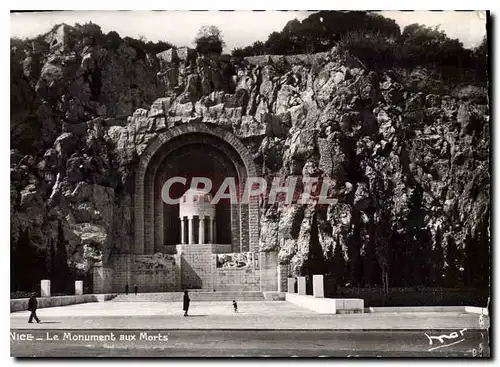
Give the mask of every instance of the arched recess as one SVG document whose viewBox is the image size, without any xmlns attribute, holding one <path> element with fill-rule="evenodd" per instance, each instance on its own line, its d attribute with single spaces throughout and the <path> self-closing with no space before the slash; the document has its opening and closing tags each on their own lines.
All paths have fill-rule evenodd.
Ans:
<svg viewBox="0 0 500 367">
<path fill-rule="evenodd" d="M 237 157 L 230 158 L 230 154 L 225 154 L 219 143 L 217 147 L 209 145 L 209 140 L 204 134 L 203 138 L 204 144 L 194 143 L 189 139 L 187 144 L 169 152 L 157 167 L 155 172 L 153 169 L 149 176 L 146 172 L 147 177 L 154 177 L 154 192 L 149 186 L 147 181 L 145 189 L 146 195 L 152 195 L 154 202 L 154 208 L 146 208 L 146 223 L 149 213 L 149 218 L 154 218 L 154 251 L 160 251 L 164 245 L 171 246 L 180 243 L 180 232 L 179 207 L 165 204 L 161 198 L 161 188 L 168 178 L 180 176 L 189 178 L 194 176 L 209 177 L 213 183 L 211 192 L 214 196 L 222 181 L 227 177 L 234 177 L 237 184 L 245 180 L 246 173 L 242 162 L 236 167 L 234 162 L 238 161 Z M 238 252 L 242 250 L 241 243 L 248 244 L 248 238 L 240 236 L 242 223 L 240 224 L 239 205 L 230 205 L 229 200 L 222 200 L 216 207 L 216 222 L 217 234 L 216 239 L 218 244 L 233 244 L 233 251 Z M 187 188 L 179 184 L 171 190 L 174 198 L 180 197 Z M 145 252 L 151 252 L 153 238 L 145 239 Z M 214 140 L 216 144 L 221 142 Z M 238 221 L 232 221 L 235 217 Z"/>
<path fill-rule="evenodd" d="M 144 244 L 148 243 L 148 251 L 154 250 L 154 218 L 149 217 L 154 214 L 154 179 L 145 183 L 148 170 L 155 173 L 161 163 L 169 152 L 182 146 L 182 140 L 175 138 L 185 137 L 186 141 L 197 142 L 203 144 L 216 144 L 218 148 L 229 146 L 230 150 L 225 149 L 227 153 L 233 155 L 233 161 L 235 156 L 242 164 L 245 177 L 254 177 L 258 174 L 251 154 L 236 136 L 230 132 L 215 126 L 208 126 L 202 123 L 193 123 L 175 127 L 159 134 L 149 143 L 140 158 L 135 177 L 134 212 L 134 254 L 144 254 L 146 249 Z M 249 251 L 258 251 L 259 231 L 259 210 L 257 202 L 251 202 L 241 214 L 243 222 L 249 225 L 241 230 L 248 231 Z M 214 143 L 214 138 L 221 143 Z M 204 135 L 210 139 L 203 139 Z M 148 216 L 148 221 L 144 220 Z"/>
</svg>

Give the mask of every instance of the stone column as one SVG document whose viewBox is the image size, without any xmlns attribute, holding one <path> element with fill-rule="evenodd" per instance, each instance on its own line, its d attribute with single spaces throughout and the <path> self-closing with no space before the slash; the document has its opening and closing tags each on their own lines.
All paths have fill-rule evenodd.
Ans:
<svg viewBox="0 0 500 367">
<path fill-rule="evenodd" d="M 287 293 L 295 293 L 295 283 L 296 279 L 293 277 L 289 277 L 287 280 Z"/>
<path fill-rule="evenodd" d="M 298 285 L 298 294 L 301 295 L 306 295 L 306 278 L 304 277 L 297 277 Z"/>
<path fill-rule="evenodd" d="M 41 280 L 41 297 L 50 297 L 51 295 L 51 281 L 49 280 Z"/>
<path fill-rule="evenodd" d="M 186 243 L 185 234 L 185 220 L 183 216 L 181 219 L 180 217 L 180 222 L 181 240 L 181 244 L 185 244 Z"/>
<path fill-rule="evenodd" d="M 199 240 L 199 244 L 201 244 L 205 243 L 205 228 L 204 226 L 205 222 L 205 218 L 202 216 L 200 216 L 199 219 L 199 237 L 198 235 Z"/>
<path fill-rule="evenodd" d="M 212 243 L 216 243 L 217 240 L 216 235 L 216 223 L 215 219 L 212 219 Z"/>
<path fill-rule="evenodd" d="M 313 275 L 313 296 L 317 298 L 324 298 L 324 275 Z"/>
<path fill-rule="evenodd" d="M 189 244 L 193 244 L 193 217 L 188 217 L 188 242 Z"/>
<path fill-rule="evenodd" d="M 210 217 L 208 220 L 208 234 L 209 238 L 208 239 L 208 243 L 212 244 L 214 243 L 213 238 L 213 221 Z"/>
<path fill-rule="evenodd" d="M 75 295 L 83 295 L 83 281 L 79 280 L 80 281 L 75 281 Z"/>
</svg>

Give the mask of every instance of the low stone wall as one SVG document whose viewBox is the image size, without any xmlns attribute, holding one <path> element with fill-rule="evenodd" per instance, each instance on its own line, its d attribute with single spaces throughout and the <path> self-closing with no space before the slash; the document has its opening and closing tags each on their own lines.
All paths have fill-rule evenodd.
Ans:
<svg viewBox="0 0 500 367">
<path fill-rule="evenodd" d="M 265 300 L 270 301 L 285 301 L 286 297 L 286 296 L 285 292 L 276 292 L 266 291 L 268 292 L 263 292 L 263 293 Z"/>
<path fill-rule="evenodd" d="M 286 300 L 295 305 L 309 309 L 318 313 L 325 314 L 352 313 L 364 313 L 364 303 L 362 299 L 340 299 L 318 298 L 308 295 L 303 295 L 288 293 L 286 293 Z"/>
<path fill-rule="evenodd" d="M 104 268 L 96 268 L 94 271 L 94 285 L 97 281 L 103 285 L 94 289 L 94 293 L 124 292 L 127 283 L 129 286 L 129 292 L 134 292 L 134 285 L 138 285 L 138 292 L 170 292 L 179 290 L 179 268 L 180 258 L 178 254 L 167 254 L 158 252 L 153 254 L 143 255 L 114 255 L 110 269 Z"/>
<path fill-rule="evenodd" d="M 365 313 L 373 313 L 396 312 L 444 312 L 442 313 L 449 312 L 474 313 L 476 314 L 489 316 L 488 308 L 483 308 L 471 306 L 426 306 L 408 307 L 404 307 L 369 307 L 365 308 Z"/>
<path fill-rule="evenodd" d="M 343 287 L 335 288 L 335 280 L 325 277 L 325 297 L 330 298 L 360 298 L 364 300 L 367 307 L 405 307 L 428 306 L 468 306 L 485 307 L 489 296 L 489 291 L 480 289 L 427 287 L 420 287 L 416 289 L 411 287 L 391 287 L 387 295 L 383 288 L 372 287 L 368 288 L 349 288 Z"/>
<path fill-rule="evenodd" d="M 230 249 L 231 245 L 217 244 L 176 245 L 174 254 L 157 253 L 148 255 L 115 255 L 109 268 L 99 267 L 94 268 L 94 293 L 121 293 L 125 291 L 125 284 L 129 285 L 129 292 L 134 292 L 134 285 L 138 285 L 138 292 L 173 292 L 185 289 L 202 289 L 206 291 L 284 291 L 286 287 L 286 266 L 279 266 L 277 252 L 255 252 L 231 253 L 223 252 Z M 281 279 L 281 286 L 277 285 Z M 282 274 L 280 279 L 278 273 Z"/>
<path fill-rule="evenodd" d="M 260 274 L 258 269 L 246 268 L 216 268 L 214 276 L 214 288 L 218 291 L 260 291 Z"/>
<path fill-rule="evenodd" d="M 84 295 L 57 296 L 51 297 L 44 297 L 38 298 L 38 308 L 45 308 L 62 306 L 92 302 L 101 302 L 113 299 L 117 295 L 113 294 L 102 294 L 98 295 L 94 294 L 88 294 Z M 24 311 L 28 309 L 28 302 L 29 298 L 23 298 L 19 299 L 14 299 L 10 300 L 10 312 Z"/>
</svg>

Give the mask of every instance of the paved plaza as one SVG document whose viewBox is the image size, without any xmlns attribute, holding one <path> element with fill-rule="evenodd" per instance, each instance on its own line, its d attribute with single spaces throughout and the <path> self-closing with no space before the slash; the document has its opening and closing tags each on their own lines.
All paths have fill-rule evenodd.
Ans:
<svg viewBox="0 0 500 367">
<path fill-rule="evenodd" d="M 403 357 L 456 356 L 488 356 L 488 330 L 480 328 L 478 314 L 458 310 L 446 312 L 389 312 L 333 315 L 319 314 L 284 301 L 242 301 L 238 303 L 239 312 L 235 314 L 230 301 L 192 302 L 189 317 L 183 317 L 182 302 L 128 302 L 109 301 L 39 309 L 38 314 L 43 323 L 27 324 L 29 311 L 11 312 L 11 356 L 21 357 L 231 357 L 235 356 L 256 357 L 272 356 L 279 357 L 292 357 L 399 356 Z M 464 337 L 442 345 L 430 344 L 426 333 L 437 338 L 442 335 L 457 336 L 461 330 Z M 118 339 L 111 341 L 94 341 L 79 337 L 105 335 L 116 334 Z M 33 342 L 12 338 L 13 333 L 17 335 L 33 335 Z M 118 336 L 124 335 L 131 339 L 121 340 Z M 146 334 L 153 339 L 145 339 L 140 336 Z M 70 334 L 78 339 L 65 339 Z M 157 334 L 161 339 L 154 339 Z"/>
<path fill-rule="evenodd" d="M 27 324 L 29 311 L 11 312 L 11 329 L 31 328 L 36 329 L 82 329 L 86 328 L 99 329 L 115 328 L 136 329 L 245 329 L 278 330 L 288 329 L 299 330 L 383 330 L 450 329 L 463 328 L 476 329 L 480 328 L 479 315 L 463 311 L 447 312 L 391 312 L 335 315 L 319 314 L 284 301 L 242 301 L 238 303 L 239 311 L 235 314 L 230 302 L 192 302 L 188 317 L 183 317 L 182 302 L 121 302 L 109 301 L 39 309 L 37 312 L 42 322 L 41 324 Z"/>
</svg>

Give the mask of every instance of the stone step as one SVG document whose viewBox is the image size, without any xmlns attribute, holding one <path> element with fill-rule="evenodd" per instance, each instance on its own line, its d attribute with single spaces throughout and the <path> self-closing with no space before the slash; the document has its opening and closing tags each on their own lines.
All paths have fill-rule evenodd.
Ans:
<svg viewBox="0 0 500 367">
<path fill-rule="evenodd" d="M 257 291 L 235 291 L 213 292 L 208 292 L 195 291 L 189 292 L 189 296 L 192 301 L 229 301 L 233 300 L 242 301 L 255 301 L 260 300 L 264 301 L 265 299 L 263 292 Z M 111 301 L 116 302 L 182 302 L 184 293 L 182 292 L 166 292 L 162 293 L 138 293 L 137 295 L 133 294 L 119 294 Z"/>
</svg>

